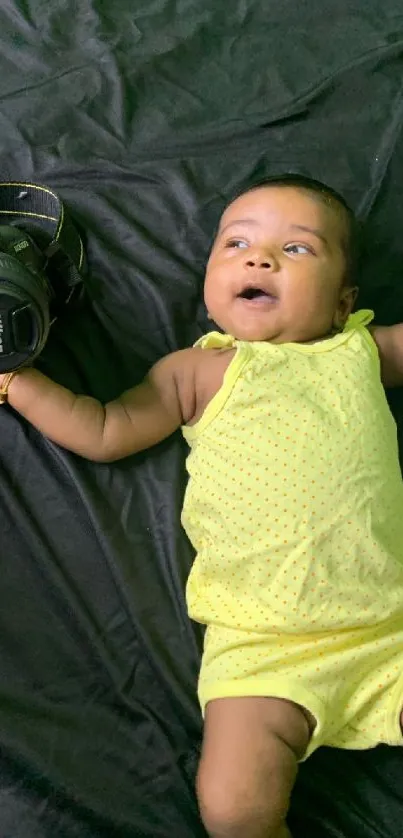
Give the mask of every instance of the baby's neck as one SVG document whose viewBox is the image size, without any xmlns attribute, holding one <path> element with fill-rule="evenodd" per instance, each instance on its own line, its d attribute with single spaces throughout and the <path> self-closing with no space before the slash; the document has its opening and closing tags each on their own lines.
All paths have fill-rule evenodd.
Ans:
<svg viewBox="0 0 403 838">
<path fill-rule="evenodd" d="M 272 343 L 277 345 L 281 345 L 283 343 L 293 343 L 305 345 L 315 344 L 316 343 L 331 339 L 342 332 L 344 328 L 333 328 L 332 331 L 324 335 L 315 337 L 310 339 L 302 340 L 286 338 L 282 339 L 279 337 L 275 339 L 269 339 L 261 341 L 246 341 L 251 343 L 258 342 L 262 342 Z M 235 340 L 245 340 L 245 338 L 238 338 L 234 335 Z"/>
</svg>

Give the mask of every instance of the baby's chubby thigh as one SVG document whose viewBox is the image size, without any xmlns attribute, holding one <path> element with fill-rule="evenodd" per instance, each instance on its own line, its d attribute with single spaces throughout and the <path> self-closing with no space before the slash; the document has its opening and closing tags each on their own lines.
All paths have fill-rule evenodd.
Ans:
<svg viewBox="0 0 403 838">
<path fill-rule="evenodd" d="M 198 796 L 201 814 L 208 833 L 213 838 L 289 838 L 286 820 L 291 792 L 296 778 L 298 762 L 305 757 L 316 721 L 305 708 L 292 700 L 292 684 L 277 685 L 277 690 L 271 695 L 271 686 L 276 685 L 276 677 L 268 665 L 270 640 L 247 632 L 209 626 L 206 632 L 204 653 L 199 682 L 199 696 L 205 720 L 203 745 L 197 783 Z"/>
<path fill-rule="evenodd" d="M 292 789 L 296 778 L 298 762 L 305 755 L 311 733 L 306 716 L 300 707 L 284 699 L 256 696 L 244 696 L 210 700 L 206 706 L 203 744 L 197 780 L 197 791 L 201 815 L 208 834 L 213 838 L 287 838 L 290 834 L 286 825 L 286 819 Z"/>
</svg>

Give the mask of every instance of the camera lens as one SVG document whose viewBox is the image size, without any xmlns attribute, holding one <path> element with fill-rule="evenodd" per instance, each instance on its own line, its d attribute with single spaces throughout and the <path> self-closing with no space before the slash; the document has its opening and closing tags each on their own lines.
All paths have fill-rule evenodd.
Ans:
<svg viewBox="0 0 403 838">
<path fill-rule="evenodd" d="M 31 362 L 41 351 L 46 341 L 49 330 L 49 309 L 47 297 L 39 283 L 35 286 L 35 276 L 29 274 L 28 281 L 28 286 L 22 287 L 20 283 L 11 282 L 8 278 L 0 276 L 0 373 L 6 372 Z"/>
</svg>

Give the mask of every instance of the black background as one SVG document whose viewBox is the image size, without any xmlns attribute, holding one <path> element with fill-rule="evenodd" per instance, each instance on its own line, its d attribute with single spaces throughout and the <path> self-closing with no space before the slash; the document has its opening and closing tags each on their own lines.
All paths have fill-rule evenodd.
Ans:
<svg viewBox="0 0 403 838">
<path fill-rule="evenodd" d="M 359 305 L 375 308 L 378 323 L 403 321 L 403 8 L 400 0 L 281 0 L 202 0 L 79 0 L 2 0 L 0 11 L 0 119 L 1 179 L 32 179 L 57 189 L 86 231 L 90 268 L 85 305 L 67 312 L 54 329 L 39 365 L 61 383 L 106 401 L 139 380 L 156 359 L 193 341 L 208 327 L 200 297 L 208 246 L 220 212 L 234 190 L 263 175 L 296 170 L 324 180 L 342 192 L 365 221 L 366 252 Z M 0 838 L 203 838 L 193 791 L 201 728 L 195 689 L 203 633 L 186 619 L 184 588 L 193 553 L 178 523 L 185 481 L 184 446 L 179 434 L 153 450 L 110 466 L 87 463 L 49 443 L 7 407 L 0 412 Z M 294 838 L 400 838 L 402 832 L 403 754 L 399 749 L 380 748 L 363 754 L 321 750 L 303 766 L 292 802 Z M 392 402 L 403 443 L 403 399 L 395 392 Z"/>
</svg>

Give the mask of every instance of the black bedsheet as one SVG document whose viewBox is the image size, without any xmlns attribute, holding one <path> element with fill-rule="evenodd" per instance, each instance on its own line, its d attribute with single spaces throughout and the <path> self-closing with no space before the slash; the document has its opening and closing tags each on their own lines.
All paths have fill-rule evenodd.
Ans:
<svg viewBox="0 0 403 838">
<path fill-rule="evenodd" d="M 292 169 L 323 179 L 341 191 L 366 221 L 366 252 L 359 305 L 375 307 L 379 323 L 403 321 L 403 9 L 401 0 L 233 0 L 116 0 L 109 4 L 96 0 L 2 0 L 0 11 L 0 123 L 1 179 L 33 179 L 57 189 L 86 230 L 90 269 L 85 303 L 56 324 L 39 365 L 61 382 L 106 401 L 140 379 L 157 358 L 196 339 L 208 327 L 200 296 L 204 263 L 218 214 L 233 190 L 260 176 Z M 44 439 L 7 407 L 0 410 L 0 838 L 203 838 L 193 791 L 201 728 L 195 689 L 203 633 L 185 617 L 184 588 L 193 553 L 178 523 L 185 480 L 185 448 L 179 434 L 150 451 L 114 465 L 91 464 L 61 450 Z M 294 796 L 291 817 L 295 838 L 401 838 L 403 816 L 403 751 L 380 748 L 360 754 L 321 750 L 303 766 Z M 392 401 L 403 449 L 403 398 L 396 392 Z"/>
</svg>

